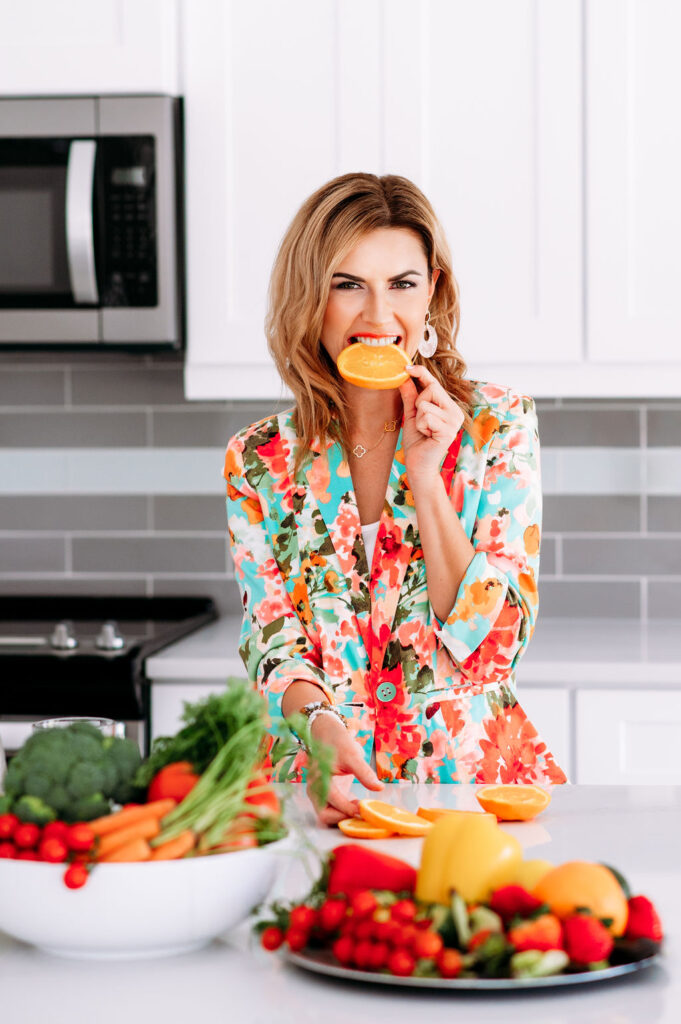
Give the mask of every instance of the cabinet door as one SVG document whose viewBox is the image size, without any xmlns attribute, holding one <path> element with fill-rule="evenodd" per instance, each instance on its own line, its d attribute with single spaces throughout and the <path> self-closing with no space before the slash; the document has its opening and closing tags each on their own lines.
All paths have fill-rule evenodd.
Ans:
<svg viewBox="0 0 681 1024">
<path fill-rule="evenodd" d="M 473 374 L 520 386 L 534 363 L 577 365 L 581 357 L 581 6 L 569 0 L 544 5 L 532 0 L 421 0 L 345 0 L 341 3 L 295 0 L 239 4 L 231 0 L 206 0 L 200 5 L 185 4 L 182 56 L 187 148 L 188 354 L 186 385 L 188 398 L 278 398 L 282 389 L 267 352 L 263 326 L 268 278 L 278 242 L 301 202 L 327 179 L 352 170 L 401 174 L 412 178 L 431 199 L 449 239 L 463 304 L 460 346 Z M 501 361 L 510 375 L 496 371 Z"/>
<path fill-rule="evenodd" d="M 568 690 L 545 687 L 525 687 L 521 685 L 518 689 L 518 700 L 547 747 L 570 780 L 572 780 L 572 755 L 571 740 L 573 729 L 571 718 L 569 694 Z"/>
<path fill-rule="evenodd" d="M 160 736 L 174 735 L 183 725 L 181 718 L 185 702 L 193 703 L 209 696 L 225 693 L 225 683 L 198 683 L 191 681 L 177 681 L 160 683 L 156 682 L 151 685 L 151 741 Z"/>
<path fill-rule="evenodd" d="M 576 363 L 581 359 L 582 275 L 581 186 L 581 5 L 565 0 L 544 4 L 529 0 L 454 0 L 434 0 L 416 5 L 410 0 L 394 0 L 384 5 L 384 169 L 411 177 L 430 199 L 445 228 L 461 293 L 460 350 L 476 375 L 486 375 L 486 366 L 505 364 L 522 384 L 524 364 Z"/>
<path fill-rule="evenodd" d="M 675 382 L 678 388 L 679 340 L 681 333 L 681 313 L 678 301 L 678 283 L 681 276 L 681 190 L 681 119 L 678 115 L 678 97 L 681 92 L 681 65 L 678 60 L 678 43 L 681 32 L 681 5 L 665 0 L 600 0 L 586 4 L 587 158 L 587 263 L 589 279 L 587 314 L 588 353 L 591 360 L 614 363 L 632 362 L 651 366 L 649 373 L 663 377 L 663 363 L 677 363 Z"/>
<path fill-rule="evenodd" d="M 636 690 L 598 690 L 580 691 L 577 695 L 577 761 L 576 782 L 590 784 L 681 784 L 681 765 L 678 754 L 681 744 L 681 691 L 640 689 Z"/>
<path fill-rule="evenodd" d="M 178 0 L 51 0 L 32 0 L 22 3 L 4 4 L 0 37 L 0 95 L 38 95 L 128 93 L 178 93 L 178 63 L 177 48 Z"/>
</svg>

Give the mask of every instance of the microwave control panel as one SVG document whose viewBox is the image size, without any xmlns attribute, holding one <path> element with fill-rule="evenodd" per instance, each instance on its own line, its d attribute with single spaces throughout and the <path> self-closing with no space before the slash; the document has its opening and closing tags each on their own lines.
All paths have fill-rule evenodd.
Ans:
<svg viewBox="0 0 681 1024">
<path fill-rule="evenodd" d="M 96 210 L 96 231 L 100 239 L 97 273 L 102 307 L 152 307 L 158 304 L 155 198 L 155 164 L 154 139 L 151 135 L 119 138 L 110 136 L 100 139 L 97 174 L 101 186 L 98 190 L 100 208 Z"/>
</svg>

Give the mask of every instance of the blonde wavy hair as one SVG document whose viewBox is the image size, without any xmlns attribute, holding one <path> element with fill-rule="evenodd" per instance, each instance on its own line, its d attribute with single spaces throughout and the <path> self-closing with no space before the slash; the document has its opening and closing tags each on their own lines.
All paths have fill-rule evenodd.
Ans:
<svg viewBox="0 0 681 1024">
<path fill-rule="evenodd" d="M 347 173 L 324 184 L 305 201 L 288 228 L 277 253 L 271 275 L 265 326 L 269 349 L 282 380 L 295 397 L 294 425 L 299 438 L 295 461 L 295 474 L 309 453 L 313 438 L 340 440 L 347 458 L 350 433 L 340 374 L 319 340 L 334 271 L 364 235 L 376 229 L 389 227 L 410 229 L 419 237 L 427 262 L 430 281 L 435 267 L 441 270 L 430 305 L 430 324 L 438 334 L 438 349 L 431 358 L 414 357 L 428 368 L 464 413 L 466 429 L 471 425 L 473 384 L 464 378 L 466 366 L 455 345 L 459 327 L 459 288 L 452 271 L 451 257 L 444 233 L 429 201 L 409 179 L 395 175 L 378 176 L 367 173 Z"/>
</svg>

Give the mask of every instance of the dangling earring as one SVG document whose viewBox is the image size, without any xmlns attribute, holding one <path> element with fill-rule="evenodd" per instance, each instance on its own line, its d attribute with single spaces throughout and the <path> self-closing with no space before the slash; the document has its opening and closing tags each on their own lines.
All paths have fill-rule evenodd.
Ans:
<svg viewBox="0 0 681 1024">
<path fill-rule="evenodd" d="M 430 317 L 429 310 L 426 314 L 424 331 L 424 335 L 418 346 L 418 351 L 421 356 L 425 358 L 429 358 L 433 356 L 437 349 L 438 345 L 438 339 L 437 332 L 429 325 Z"/>
</svg>

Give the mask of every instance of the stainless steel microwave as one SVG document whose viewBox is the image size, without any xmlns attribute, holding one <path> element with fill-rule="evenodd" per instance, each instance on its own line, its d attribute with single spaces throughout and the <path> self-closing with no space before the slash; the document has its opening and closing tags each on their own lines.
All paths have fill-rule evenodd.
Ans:
<svg viewBox="0 0 681 1024">
<path fill-rule="evenodd" d="M 183 280 L 181 192 L 182 170 L 181 105 L 175 96 L 130 96 L 0 99 L 0 347 L 109 345 L 136 348 L 180 347 L 183 340 Z"/>
</svg>

